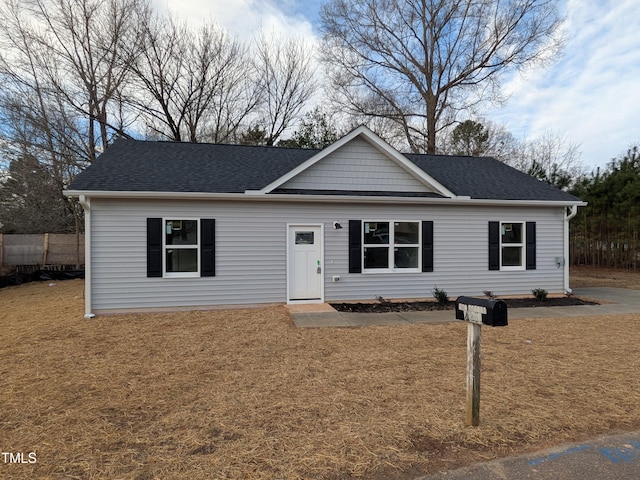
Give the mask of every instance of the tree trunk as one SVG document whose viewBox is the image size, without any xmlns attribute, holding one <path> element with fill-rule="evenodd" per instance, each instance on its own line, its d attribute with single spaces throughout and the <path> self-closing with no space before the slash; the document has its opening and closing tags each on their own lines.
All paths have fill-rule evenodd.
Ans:
<svg viewBox="0 0 640 480">
<path fill-rule="evenodd" d="M 427 131 L 427 139 L 426 154 L 436 154 L 436 142 L 437 120 L 437 109 L 438 97 L 435 95 L 430 95 L 426 100 L 426 109 Z"/>
</svg>

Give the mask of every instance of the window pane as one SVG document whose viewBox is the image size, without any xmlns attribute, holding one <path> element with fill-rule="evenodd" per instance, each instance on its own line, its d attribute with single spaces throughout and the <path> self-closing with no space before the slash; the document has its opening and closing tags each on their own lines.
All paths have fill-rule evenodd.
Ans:
<svg viewBox="0 0 640 480">
<path fill-rule="evenodd" d="M 184 248 L 180 249 L 166 249 L 166 272 L 198 272 L 197 259 L 197 249 L 187 249 Z"/>
<path fill-rule="evenodd" d="M 394 244 L 419 244 L 419 224 L 416 222 L 394 222 Z"/>
<path fill-rule="evenodd" d="M 394 253 L 394 262 L 396 268 L 418 268 L 418 247 L 396 247 Z"/>
<path fill-rule="evenodd" d="M 502 266 L 522 266 L 522 247 L 502 247 Z"/>
<path fill-rule="evenodd" d="M 364 228 L 365 231 L 364 236 L 364 244 L 389 244 L 389 222 L 364 222 Z"/>
<path fill-rule="evenodd" d="M 167 220 L 165 225 L 166 235 L 166 245 L 197 245 L 198 243 L 197 220 Z"/>
<path fill-rule="evenodd" d="M 502 243 L 522 243 L 522 227 L 523 227 L 522 223 L 502 223 Z"/>
<path fill-rule="evenodd" d="M 295 232 L 295 244 L 298 245 L 313 245 L 314 243 L 314 232 Z"/>
<path fill-rule="evenodd" d="M 367 269 L 381 268 L 385 268 L 385 269 L 389 267 L 389 251 L 388 247 L 364 247 L 364 268 Z"/>
</svg>

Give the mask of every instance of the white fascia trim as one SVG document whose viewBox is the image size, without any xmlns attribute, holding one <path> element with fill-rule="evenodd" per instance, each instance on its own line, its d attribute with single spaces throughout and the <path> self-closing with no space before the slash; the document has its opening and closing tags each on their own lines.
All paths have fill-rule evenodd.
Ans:
<svg viewBox="0 0 640 480">
<path fill-rule="evenodd" d="M 500 206 L 558 207 L 586 206 L 587 202 L 577 201 L 510 200 L 472 199 L 468 197 L 441 198 L 425 197 L 360 196 L 336 195 L 256 194 L 234 193 L 179 192 L 142 192 L 120 191 L 90 191 L 68 190 L 64 194 L 73 197 L 83 196 L 94 198 L 125 199 L 147 199 L 198 200 L 245 201 L 272 202 L 292 202 L 290 201 L 313 203 L 348 203 L 405 204 L 467 205 Z"/>
<path fill-rule="evenodd" d="M 420 181 L 428 187 L 440 194 L 454 199 L 456 195 L 438 182 L 435 179 L 411 162 L 403 155 L 383 140 L 366 126 L 360 126 L 331 145 L 327 147 L 297 167 L 260 190 L 245 192 L 248 194 L 266 194 L 271 192 L 321 160 L 356 138 L 361 137 L 367 141 L 379 151 L 393 160 L 402 168 Z"/>
<path fill-rule="evenodd" d="M 83 195 L 87 197 L 96 198 L 127 199 L 135 199 L 139 198 L 154 199 L 240 199 L 248 196 L 243 193 L 223 193 L 201 192 L 171 192 L 149 191 L 112 191 L 90 190 L 66 190 L 63 192 L 66 196 L 73 197 L 79 197 Z"/>
</svg>

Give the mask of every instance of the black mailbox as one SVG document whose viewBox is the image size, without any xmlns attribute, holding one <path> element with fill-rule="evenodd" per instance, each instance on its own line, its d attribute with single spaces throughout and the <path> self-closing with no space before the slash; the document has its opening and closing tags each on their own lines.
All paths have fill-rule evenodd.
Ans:
<svg viewBox="0 0 640 480">
<path fill-rule="evenodd" d="M 507 311 L 507 307 L 506 303 L 500 300 L 490 300 L 461 296 L 456 299 L 455 305 L 456 319 L 468 321 L 472 323 L 494 326 L 508 326 Z"/>
</svg>

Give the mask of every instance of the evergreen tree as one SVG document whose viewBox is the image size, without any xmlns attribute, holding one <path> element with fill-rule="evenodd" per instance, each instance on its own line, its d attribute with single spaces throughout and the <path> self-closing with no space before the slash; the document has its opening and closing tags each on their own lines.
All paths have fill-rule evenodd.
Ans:
<svg viewBox="0 0 640 480">
<path fill-rule="evenodd" d="M 636 269 L 640 260 L 640 154 L 638 146 L 634 146 L 622 157 L 611 161 L 603 173 L 599 169 L 594 173 L 577 181 L 570 192 L 589 203 L 586 207 L 581 208 L 572 223 L 571 237 L 572 259 L 573 264 L 587 264 L 595 266 Z"/>
<path fill-rule="evenodd" d="M 278 143 L 278 146 L 283 147 L 308 148 L 321 149 L 326 147 L 338 140 L 340 136 L 336 128 L 333 126 L 329 117 L 320 107 L 316 107 L 314 110 L 306 114 L 302 120 L 299 130 L 296 130 L 292 137 Z"/>
<path fill-rule="evenodd" d="M 483 124 L 472 120 L 467 120 L 455 126 L 451 138 L 451 149 L 453 154 L 458 155 L 480 156 L 485 154 L 488 147 L 489 137 L 489 133 Z"/>
<path fill-rule="evenodd" d="M 265 130 L 260 127 L 256 125 L 249 128 L 244 132 L 240 136 L 240 144 L 245 145 L 268 145 L 268 138 Z"/>
<path fill-rule="evenodd" d="M 23 234 L 48 232 L 53 233 L 65 233 L 74 231 L 75 226 L 74 211 L 74 206 L 69 199 L 61 195 L 62 188 L 56 180 L 55 176 L 36 157 L 26 154 L 14 159 L 10 163 L 6 177 L 0 184 L 0 232 L 5 233 L 19 233 Z"/>
</svg>

